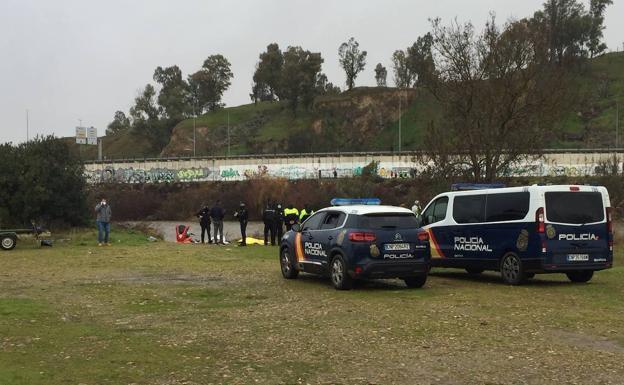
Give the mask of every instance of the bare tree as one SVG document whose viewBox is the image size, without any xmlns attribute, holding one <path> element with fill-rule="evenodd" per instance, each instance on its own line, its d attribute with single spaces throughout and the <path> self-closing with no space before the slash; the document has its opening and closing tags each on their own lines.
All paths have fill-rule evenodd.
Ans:
<svg viewBox="0 0 624 385">
<path fill-rule="evenodd" d="M 424 138 L 427 158 L 434 168 L 449 173 L 469 175 L 476 181 L 483 180 L 490 181 L 502 174 L 528 154 L 539 155 L 549 139 L 553 137 L 554 123 L 560 115 L 567 100 L 566 74 L 563 68 L 551 65 L 541 37 L 524 21 L 508 22 L 501 29 L 496 24 L 493 15 L 480 34 L 475 33 L 473 25 L 469 23 L 461 25 L 456 21 L 449 26 L 441 26 L 439 18 L 432 21 L 433 47 L 435 74 L 427 77 L 423 84 L 435 97 L 442 107 L 442 121 L 431 124 Z"/>
</svg>

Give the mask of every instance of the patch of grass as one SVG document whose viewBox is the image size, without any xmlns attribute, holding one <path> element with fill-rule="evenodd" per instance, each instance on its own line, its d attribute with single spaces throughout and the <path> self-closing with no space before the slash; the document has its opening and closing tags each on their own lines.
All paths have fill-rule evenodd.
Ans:
<svg viewBox="0 0 624 385">
<path fill-rule="evenodd" d="M 589 284 L 572 284 L 562 275 L 540 275 L 522 287 L 505 286 L 495 272 L 472 278 L 460 270 L 434 269 L 424 289 L 408 290 L 401 280 L 382 280 L 359 283 L 353 292 L 334 291 L 327 279 L 303 274 L 296 280 L 285 280 L 280 275 L 276 247 L 211 247 L 143 242 L 139 234 L 116 234 L 122 241 L 107 248 L 94 247 L 93 231 L 75 231 L 71 241 L 45 250 L 19 247 L 2 255 L 3 265 L 0 282 L 0 384 L 84 384 L 325 383 L 435 383 L 549 383 L 563 378 L 572 383 L 618 383 L 624 374 L 621 363 L 624 358 L 624 267 L 624 253 L 618 248 L 615 268 L 597 273 Z"/>
</svg>

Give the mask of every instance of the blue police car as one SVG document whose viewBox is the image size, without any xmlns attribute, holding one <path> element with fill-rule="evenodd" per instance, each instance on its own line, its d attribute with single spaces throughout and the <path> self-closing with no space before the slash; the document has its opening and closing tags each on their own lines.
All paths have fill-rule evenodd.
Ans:
<svg viewBox="0 0 624 385">
<path fill-rule="evenodd" d="M 378 200 L 335 200 L 331 202 L 334 206 L 319 210 L 300 225 L 296 225 L 282 237 L 280 248 L 280 261 L 282 276 L 287 279 L 295 279 L 300 272 L 329 276 L 334 287 L 340 290 L 347 290 L 352 288 L 354 280 L 374 278 L 402 278 L 408 287 L 413 288 L 421 287 L 425 284 L 430 266 L 429 234 L 418 227 L 417 217 L 410 210 L 399 207 L 378 205 Z"/>
</svg>

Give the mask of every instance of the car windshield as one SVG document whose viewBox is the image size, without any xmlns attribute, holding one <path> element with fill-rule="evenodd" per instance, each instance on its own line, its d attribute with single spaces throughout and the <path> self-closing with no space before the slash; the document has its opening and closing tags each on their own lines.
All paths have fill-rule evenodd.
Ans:
<svg viewBox="0 0 624 385">
<path fill-rule="evenodd" d="M 602 195 L 598 192 L 546 192 L 545 196 L 546 204 L 546 213 L 548 221 L 562 223 L 579 224 L 599 222 L 604 220 L 605 211 L 603 207 Z"/>
<path fill-rule="evenodd" d="M 418 224 L 415 215 L 406 213 L 377 213 L 375 214 L 369 214 L 361 216 L 359 220 L 359 227 L 369 229 L 404 229 L 417 228 Z"/>
</svg>

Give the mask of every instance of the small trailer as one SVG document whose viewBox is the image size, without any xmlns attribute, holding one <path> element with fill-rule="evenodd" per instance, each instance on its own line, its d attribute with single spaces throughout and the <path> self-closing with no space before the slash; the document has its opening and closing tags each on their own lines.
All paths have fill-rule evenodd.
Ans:
<svg viewBox="0 0 624 385">
<path fill-rule="evenodd" d="M 12 250 L 16 245 L 20 235 L 31 235 L 42 245 L 51 245 L 51 241 L 40 239 L 40 236 L 44 231 L 33 222 L 32 228 L 26 229 L 0 229 L 0 248 L 7 251 Z"/>
</svg>

